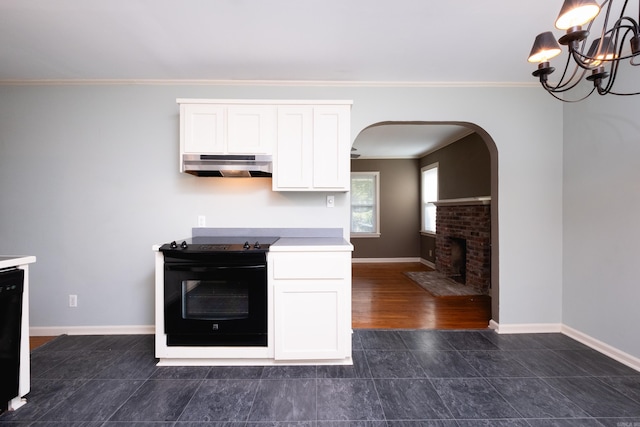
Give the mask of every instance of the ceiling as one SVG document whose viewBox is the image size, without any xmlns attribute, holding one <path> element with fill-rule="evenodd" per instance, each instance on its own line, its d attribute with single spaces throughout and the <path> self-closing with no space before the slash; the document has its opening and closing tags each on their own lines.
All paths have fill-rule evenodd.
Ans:
<svg viewBox="0 0 640 427">
<path fill-rule="evenodd" d="M 429 124 L 418 124 L 397 122 L 372 126 L 365 129 L 358 135 L 353 145 L 352 153 L 358 155 L 360 159 L 418 158 L 465 137 L 474 131 L 459 125 Z"/>
<path fill-rule="evenodd" d="M 554 0 L 544 9 L 539 0 L 260 0 L 0 0 L 0 84 L 13 84 L 28 81 L 179 81 L 278 81 L 394 84 L 517 85 L 536 84 L 531 72 L 536 68 L 525 60 L 536 35 L 551 28 L 562 2 Z M 439 126 L 413 126 L 404 128 L 394 125 L 390 128 L 379 127 L 365 131 L 371 139 L 371 143 L 358 139 L 357 146 L 364 158 L 370 143 L 372 157 L 384 156 L 380 138 L 394 138 L 395 157 L 411 157 L 427 146 L 410 142 L 426 140 L 426 144 L 449 139 L 462 129 Z"/>
</svg>

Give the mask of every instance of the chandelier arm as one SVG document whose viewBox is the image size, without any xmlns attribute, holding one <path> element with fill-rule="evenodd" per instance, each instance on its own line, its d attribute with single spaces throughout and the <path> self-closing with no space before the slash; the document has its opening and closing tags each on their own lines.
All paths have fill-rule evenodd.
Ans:
<svg viewBox="0 0 640 427">
<path fill-rule="evenodd" d="M 580 77 L 576 78 L 575 76 L 579 67 L 575 67 L 572 77 L 563 83 L 562 80 L 555 86 L 549 85 L 547 81 L 541 81 L 541 82 L 546 91 L 557 93 L 560 93 L 568 91 L 574 88 L 579 85 L 587 70 L 582 70 Z"/>
<path fill-rule="evenodd" d="M 606 1 L 601 5 L 601 9 L 605 3 L 608 3 L 605 15 L 602 31 L 600 38 L 603 39 L 607 33 L 607 28 L 611 12 L 612 4 L 613 6 L 613 1 Z M 621 18 L 626 6 L 628 0 L 625 0 L 624 4 L 621 11 Z M 594 21 L 591 21 L 589 26 L 590 28 Z"/>
<path fill-rule="evenodd" d="M 562 75 L 557 85 L 553 87 L 549 85 L 545 82 L 546 90 L 552 90 L 555 92 L 562 92 L 567 91 L 577 86 L 585 75 L 586 70 L 582 71 L 579 77 L 576 77 L 578 73 L 579 67 L 575 66 L 571 75 L 568 79 L 565 80 L 569 67 L 571 60 L 571 56 L 568 56 Z"/>
<path fill-rule="evenodd" d="M 618 53 L 617 57 L 616 57 L 615 61 L 620 61 L 633 58 L 637 56 L 632 53 L 628 55 L 622 56 L 622 52 L 624 48 L 624 44 L 628 37 L 630 32 L 635 36 L 638 30 L 637 24 L 632 20 L 634 22 L 634 26 L 624 25 L 618 26 L 615 38 L 616 44 L 619 37 L 618 37 L 617 33 L 623 29 L 625 29 L 624 34 L 620 38 L 620 42 L 619 49 L 617 49 Z M 638 64 L 632 64 L 633 65 L 640 65 Z"/>
<path fill-rule="evenodd" d="M 611 61 L 610 70 L 610 75 L 606 85 L 603 90 L 598 84 L 598 93 L 601 95 L 609 94 L 625 96 L 630 95 L 635 95 L 640 94 L 640 92 L 632 93 L 624 93 L 612 92 L 612 89 L 615 83 L 619 66 L 620 66 L 620 61 L 629 57 L 633 57 L 633 55 L 622 57 L 621 54 L 624 47 L 624 42 L 629 32 L 633 30 L 628 28 L 623 35 L 622 39 L 622 43 L 618 47 L 617 51 L 618 55 L 617 59 Z"/>
<path fill-rule="evenodd" d="M 640 95 L 640 92 L 626 93 L 622 93 L 610 91 L 607 93 L 610 94 L 620 96 L 627 96 Z"/>
<path fill-rule="evenodd" d="M 570 49 L 570 57 L 572 57 L 576 63 L 580 68 L 587 69 L 591 66 L 590 65 L 589 59 L 590 60 L 596 59 L 585 54 L 583 52 L 584 49 L 580 49 L 580 51 L 579 51 L 575 49 Z"/>
<path fill-rule="evenodd" d="M 627 18 L 634 25 L 622 25 L 617 22 L 615 27 L 605 32 L 605 36 L 610 35 L 611 39 L 614 40 L 614 45 L 613 50 L 618 52 L 615 61 L 619 61 L 633 58 L 638 55 L 631 54 L 622 56 L 624 44 L 630 32 L 637 35 L 638 27 L 634 20 Z M 578 64 L 580 64 L 581 68 L 590 68 L 591 66 L 590 61 L 598 60 L 596 57 L 582 53 L 584 49 L 577 50 L 575 49 L 571 49 L 571 53 Z M 625 30 L 621 38 L 619 35 L 622 30 Z M 618 50 L 618 39 L 622 40 L 619 45 L 620 47 Z M 632 63 L 632 65 L 640 65 L 640 64 L 636 64 Z M 609 60 L 605 60 L 602 62 L 606 62 Z"/>
<path fill-rule="evenodd" d="M 581 98 L 576 100 L 567 100 L 560 97 L 553 92 L 551 91 L 546 91 L 554 98 L 563 102 L 570 103 L 580 102 L 588 97 L 594 92 L 595 88 L 594 86 L 588 94 Z"/>
<path fill-rule="evenodd" d="M 628 4 L 628 0 L 625 0 L 622 7 L 620 12 L 620 16 L 619 20 L 623 19 L 624 18 L 624 14 L 626 10 Z"/>
<path fill-rule="evenodd" d="M 623 17 L 617 21 L 617 23 L 621 23 L 627 21 L 628 21 L 631 23 L 631 27 L 635 30 L 633 31 L 637 31 L 639 27 L 638 25 L 638 21 L 637 21 L 630 17 Z M 622 27 L 626 27 L 630 25 L 626 25 L 619 24 L 621 28 Z"/>
</svg>

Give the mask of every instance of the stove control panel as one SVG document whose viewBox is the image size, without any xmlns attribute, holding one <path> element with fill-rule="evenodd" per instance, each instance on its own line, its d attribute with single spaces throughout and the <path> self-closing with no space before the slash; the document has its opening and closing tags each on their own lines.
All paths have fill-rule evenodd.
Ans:
<svg viewBox="0 0 640 427">
<path fill-rule="evenodd" d="M 178 251 L 201 252 L 224 252 L 257 251 L 263 251 L 268 250 L 269 244 L 262 244 L 258 241 L 251 243 L 247 240 L 242 244 L 208 243 L 187 243 L 187 241 L 183 241 L 180 243 L 173 241 L 171 243 L 164 245 L 159 249 L 162 251 Z"/>
</svg>

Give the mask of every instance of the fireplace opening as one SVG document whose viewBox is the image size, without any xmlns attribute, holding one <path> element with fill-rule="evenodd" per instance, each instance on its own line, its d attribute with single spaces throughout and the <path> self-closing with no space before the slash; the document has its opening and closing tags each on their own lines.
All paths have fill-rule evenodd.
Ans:
<svg viewBox="0 0 640 427">
<path fill-rule="evenodd" d="M 450 238 L 451 256 L 451 264 L 450 277 L 461 284 L 466 284 L 466 267 L 467 249 L 466 240 L 461 238 Z"/>
</svg>

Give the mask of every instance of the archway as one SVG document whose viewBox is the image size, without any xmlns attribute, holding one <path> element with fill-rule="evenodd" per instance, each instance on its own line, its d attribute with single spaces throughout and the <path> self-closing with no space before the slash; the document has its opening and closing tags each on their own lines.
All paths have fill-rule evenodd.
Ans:
<svg viewBox="0 0 640 427">
<path fill-rule="evenodd" d="M 496 144 L 486 131 L 473 123 L 463 122 L 395 121 L 375 123 L 363 129 L 354 140 L 353 149 L 359 160 L 375 159 L 426 158 L 433 153 L 468 137 L 478 139 L 487 151 L 488 169 L 487 173 L 489 194 L 468 194 L 469 197 L 478 196 L 490 196 L 491 248 L 490 252 L 491 262 L 491 287 L 490 291 L 491 299 L 491 319 L 498 323 L 500 293 L 499 289 L 498 202 L 498 158 Z M 354 261 L 357 262 L 357 253 L 354 253 Z"/>
</svg>

